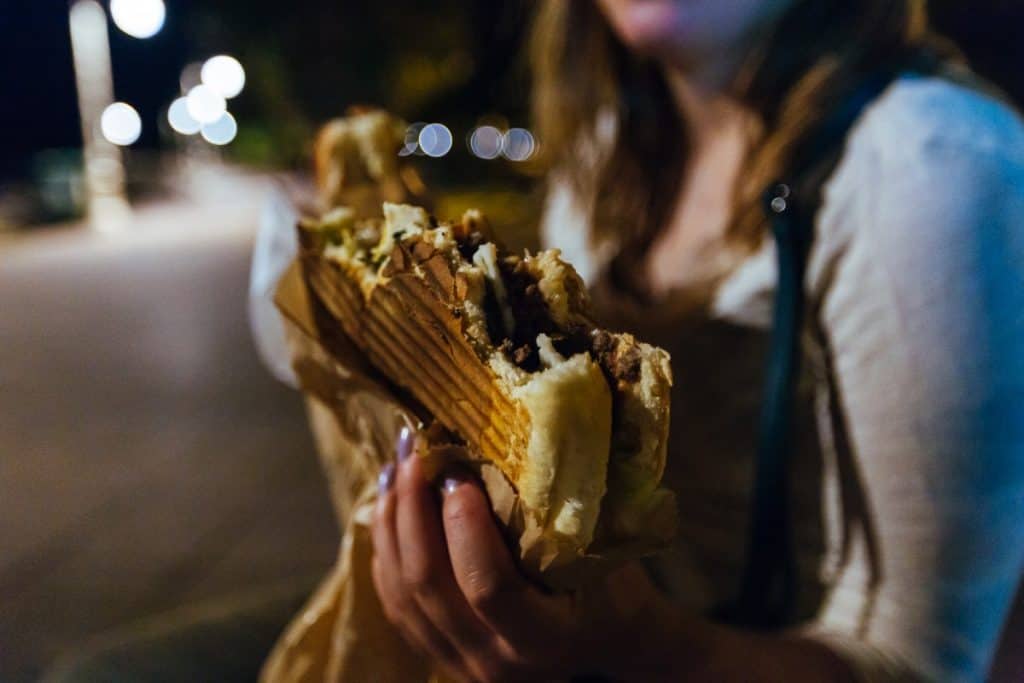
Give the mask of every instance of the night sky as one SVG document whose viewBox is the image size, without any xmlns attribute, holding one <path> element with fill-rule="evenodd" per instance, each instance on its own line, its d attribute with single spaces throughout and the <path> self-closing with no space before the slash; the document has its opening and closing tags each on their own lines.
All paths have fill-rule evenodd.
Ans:
<svg viewBox="0 0 1024 683">
<path fill-rule="evenodd" d="M 0 158 L 0 180 L 24 175 L 33 152 L 48 148 L 75 148 L 81 145 L 68 25 L 68 0 L 0 0 L 0 69 L 3 94 L 0 103 L 0 128 L 4 151 Z M 124 34 L 111 24 L 109 28 L 115 80 L 115 98 L 131 103 L 143 118 L 143 136 L 138 144 L 153 147 L 157 142 L 156 122 L 164 107 L 178 94 L 178 76 L 187 54 L 184 29 L 174 20 L 182 14 L 169 11 L 164 29 L 151 39 L 139 40 Z M 185 3 L 171 1 L 178 9 Z"/>
</svg>

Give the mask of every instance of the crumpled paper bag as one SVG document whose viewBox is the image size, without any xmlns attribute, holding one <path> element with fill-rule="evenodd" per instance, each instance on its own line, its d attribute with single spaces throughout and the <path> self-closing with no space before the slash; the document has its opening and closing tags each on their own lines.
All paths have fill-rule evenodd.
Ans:
<svg viewBox="0 0 1024 683">
<path fill-rule="evenodd" d="M 344 535 L 338 560 L 326 579 L 283 634 L 266 663 L 261 678 L 264 683 L 399 681 L 441 681 L 425 660 L 411 649 L 385 618 L 371 579 L 372 546 L 369 533 L 379 471 L 394 457 L 394 443 L 403 425 L 418 429 L 417 456 L 426 458 L 427 472 L 438 472 L 453 455 L 464 461 L 467 453 L 457 446 L 431 437 L 437 431 L 421 428 L 430 418 L 421 409 L 399 400 L 382 377 L 347 338 L 309 288 L 302 275 L 301 257 L 295 260 L 279 282 L 274 300 L 285 321 L 285 334 L 294 373 L 304 393 L 319 455 L 329 482 L 331 495 Z M 653 542 L 643 540 L 607 547 L 596 541 L 586 555 L 575 554 L 549 541 L 522 508 L 516 492 L 498 468 L 485 462 L 474 464 L 498 519 L 504 525 L 523 572 L 553 590 L 574 591 L 597 585 L 615 567 L 659 549 Z"/>
<path fill-rule="evenodd" d="M 393 398 L 354 349 L 343 365 L 321 346 L 312 308 L 296 262 L 281 279 L 276 299 L 285 320 L 285 331 L 295 374 L 306 396 L 309 417 L 321 461 L 329 482 L 332 500 L 344 533 L 337 563 L 279 640 L 263 668 L 261 679 L 267 683 L 398 681 L 431 681 L 430 664 L 412 651 L 384 617 L 370 574 L 372 554 L 369 527 L 376 496 L 376 479 L 381 467 L 393 457 L 394 441 L 402 426 L 416 426 L 420 419 Z"/>
</svg>

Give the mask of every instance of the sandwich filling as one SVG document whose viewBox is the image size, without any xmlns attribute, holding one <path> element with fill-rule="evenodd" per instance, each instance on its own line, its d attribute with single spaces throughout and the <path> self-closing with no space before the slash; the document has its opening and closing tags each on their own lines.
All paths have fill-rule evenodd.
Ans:
<svg viewBox="0 0 1024 683">
<path fill-rule="evenodd" d="M 670 373 L 667 354 L 625 335 L 598 330 L 588 317 L 588 299 L 583 281 L 555 250 L 513 256 L 499 249 L 480 213 L 471 211 L 457 224 L 441 224 L 419 207 L 384 204 L 384 219 L 358 220 L 350 209 L 338 208 L 317 222 L 303 225 L 323 236 L 323 257 L 341 264 L 358 280 L 365 295 L 397 273 L 412 271 L 431 287 L 459 319 L 464 333 L 477 355 L 530 416 L 531 426 L 523 477 L 514 483 L 528 508 L 541 514 L 543 527 L 584 549 L 593 538 L 601 509 L 603 532 L 610 536 L 632 534 L 656 498 L 665 458 L 665 433 L 652 435 L 650 431 L 667 431 L 667 407 Z"/>
</svg>

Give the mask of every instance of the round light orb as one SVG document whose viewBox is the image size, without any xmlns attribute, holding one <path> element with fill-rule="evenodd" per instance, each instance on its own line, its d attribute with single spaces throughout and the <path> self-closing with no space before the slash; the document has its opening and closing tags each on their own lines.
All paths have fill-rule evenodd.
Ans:
<svg viewBox="0 0 1024 683">
<path fill-rule="evenodd" d="M 436 158 L 445 156 L 451 150 L 453 142 L 453 137 L 451 131 L 444 125 L 440 123 L 429 123 L 419 132 L 418 141 L 420 149 L 428 156 Z"/>
<path fill-rule="evenodd" d="M 534 137 L 530 131 L 522 128 L 511 128 L 505 134 L 502 149 L 502 154 L 508 159 L 512 161 L 525 161 L 532 157 L 536 148 L 536 143 Z"/>
<path fill-rule="evenodd" d="M 188 110 L 187 98 L 183 97 L 179 97 L 169 106 L 167 117 L 171 128 L 178 133 L 185 135 L 194 135 L 200 131 L 202 124 L 191 115 Z"/>
<path fill-rule="evenodd" d="M 204 84 L 200 84 L 192 88 L 189 92 L 186 99 L 188 113 L 196 120 L 202 124 L 215 123 L 226 112 L 226 102 L 223 96 Z"/>
<path fill-rule="evenodd" d="M 125 146 L 130 145 L 137 141 L 141 134 L 142 126 L 140 115 L 134 108 L 125 103 L 119 102 L 110 105 L 103 111 L 100 121 L 101 132 L 106 140 L 118 146 Z"/>
<path fill-rule="evenodd" d="M 230 113 L 225 111 L 219 119 L 215 122 L 203 125 L 201 129 L 201 135 L 209 143 L 220 146 L 228 144 L 234 140 L 237 134 L 238 129 L 236 120 Z"/>
<path fill-rule="evenodd" d="M 476 127 L 471 133 L 468 144 L 471 152 L 479 158 L 489 160 L 497 158 L 501 153 L 503 145 L 503 141 L 504 135 L 497 127 L 487 125 Z"/>
<path fill-rule="evenodd" d="M 136 38 L 143 39 L 151 37 L 160 31 L 166 20 L 166 8 L 163 0 L 110 0 L 110 11 L 113 21 L 118 28 L 127 34 Z"/>
<path fill-rule="evenodd" d="M 226 99 L 234 98 L 242 92 L 245 84 L 246 78 L 244 69 L 239 61 L 233 57 L 226 55 L 218 55 L 207 60 L 203 65 L 201 71 L 201 77 L 202 83 L 211 88 Z"/>
</svg>

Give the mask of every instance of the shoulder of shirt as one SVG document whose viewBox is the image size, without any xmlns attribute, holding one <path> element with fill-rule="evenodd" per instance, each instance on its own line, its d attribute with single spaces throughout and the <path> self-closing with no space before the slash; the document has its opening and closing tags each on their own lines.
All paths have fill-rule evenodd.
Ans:
<svg viewBox="0 0 1024 683">
<path fill-rule="evenodd" d="M 906 74 L 894 81 L 865 112 L 850 133 L 841 162 L 823 189 L 824 199 L 815 227 L 815 241 L 808 266 L 810 287 L 817 292 L 828 286 L 835 264 L 858 234 L 879 250 L 891 239 L 921 240 L 928 236 L 919 231 L 903 230 L 893 235 L 876 207 L 899 196 L 919 207 L 942 205 L 953 194 L 961 206 L 968 207 L 991 200 L 986 185 L 1015 186 L 1024 175 L 1024 121 L 1014 107 L 991 92 L 947 78 Z M 964 177 L 974 178 L 976 182 L 961 184 Z M 978 215 L 992 208 L 981 205 Z M 959 219 L 971 212 L 958 211 Z"/>
<path fill-rule="evenodd" d="M 1015 165 L 1024 162 L 1024 121 L 1018 111 L 979 81 L 979 86 L 944 77 L 903 74 L 870 106 L 852 131 L 848 141 L 846 157 L 870 155 L 877 173 L 917 160 L 928 161 L 952 152 L 986 155 Z"/>
<path fill-rule="evenodd" d="M 907 74 L 896 79 L 870 106 L 851 130 L 841 162 L 824 188 L 824 202 L 817 221 L 817 240 L 824 251 L 833 253 L 856 232 L 868 207 L 892 187 L 908 188 L 907 178 L 917 178 L 915 199 L 920 201 L 951 191 L 948 185 L 958 175 L 952 171 L 970 167 L 974 175 L 992 179 L 1018 176 L 1024 166 L 1024 121 L 1016 110 L 997 95 L 950 78 Z"/>
</svg>

